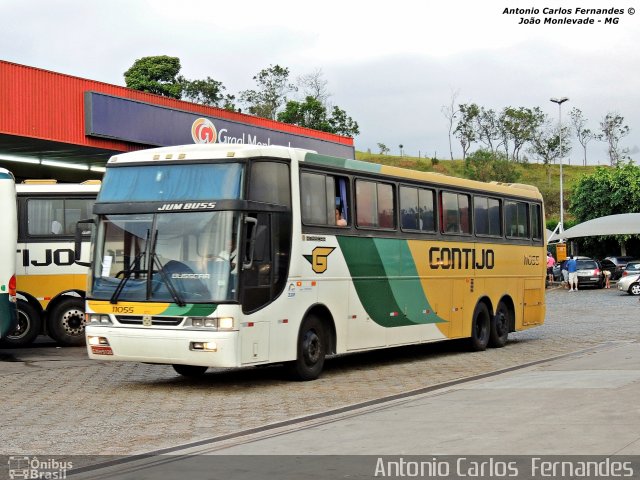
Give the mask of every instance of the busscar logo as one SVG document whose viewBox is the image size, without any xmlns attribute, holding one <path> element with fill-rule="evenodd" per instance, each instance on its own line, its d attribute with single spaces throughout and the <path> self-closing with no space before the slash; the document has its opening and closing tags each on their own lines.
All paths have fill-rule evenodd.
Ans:
<svg viewBox="0 0 640 480">
<path fill-rule="evenodd" d="M 191 132 L 193 141 L 197 144 L 203 144 L 216 143 L 217 139 L 217 131 L 213 123 L 209 120 L 205 118 L 199 118 L 194 121 L 191 128 Z"/>
<path fill-rule="evenodd" d="M 328 266 L 328 257 L 335 248 L 336 247 L 317 247 L 313 250 L 311 255 L 304 255 L 304 257 L 311 265 L 314 272 L 319 274 L 323 273 L 327 270 Z"/>
</svg>

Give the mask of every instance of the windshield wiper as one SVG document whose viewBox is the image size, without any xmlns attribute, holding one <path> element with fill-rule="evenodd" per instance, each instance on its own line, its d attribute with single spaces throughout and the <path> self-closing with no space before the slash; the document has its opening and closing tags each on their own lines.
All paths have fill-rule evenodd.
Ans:
<svg viewBox="0 0 640 480">
<path fill-rule="evenodd" d="M 146 270 L 137 269 L 133 269 L 137 262 L 144 256 L 149 249 L 149 243 L 150 231 L 148 228 L 147 231 L 145 241 L 145 247 L 143 251 L 137 254 L 124 270 L 119 271 L 115 276 L 117 278 L 121 274 L 125 275 L 120 281 L 111 297 L 110 302 L 112 304 L 116 304 L 121 293 L 132 274 L 141 274 L 146 273 Z"/>
<path fill-rule="evenodd" d="M 131 268 L 147 253 L 145 252 L 141 252 L 136 255 L 126 268 L 115 274 L 116 279 L 120 274 L 123 274 L 123 277 L 118 284 L 115 290 L 110 299 L 110 304 L 116 304 L 121 293 L 132 274 L 137 274 L 146 273 L 146 270 L 135 269 Z"/>
<path fill-rule="evenodd" d="M 184 307 L 186 303 L 179 294 L 169 276 L 165 270 L 164 266 L 155 252 L 158 238 L 158 232 L 156 228 L 153 233 L 152 249 L 150 254 L 151 260 L 149 263 L 147 290 L 147 298 L 151 298 L 152 294 L 151 281 L 153 274 L 158 273 L 160 274 L 165 284 L 175 303 L 180 307 Z M 153 269 L 154 265 L 157 265 L 159 269 L 157 271 Z"/>
<path fill-rule="evenodd" d="M 152 269 L 152 274 L 156 273 L 160 274 L 169 292 L 177 305 L 183 308 L 186 304 L 172 282 L 157 254 L 153 251 L 152 256 L 153 262 L 157 265 L 159 269 L 157 271 Z M 150 298 L 149 291 L 147 297 Z"/>
</svg>

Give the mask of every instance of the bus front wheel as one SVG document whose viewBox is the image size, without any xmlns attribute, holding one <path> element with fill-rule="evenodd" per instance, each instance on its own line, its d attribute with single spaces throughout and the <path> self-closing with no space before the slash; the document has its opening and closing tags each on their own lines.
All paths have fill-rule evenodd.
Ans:
<svg viewBox="0 0 640 480">
<path fill-rule="evenodd" d="M 63 300 L 49 312 L 49 316 L 47 322 L 49 336 L 64 346 L 77 346 L 84 345 L 85 341 L 84 330 L 85 321 L 84 316 L 84 299 L 69 296 L 68 298 Z"/>
<path fill-rule="evenodd" d="M 36 308 L 24 300 L 17 299 L 17 325 L 13 332 L 10 332 L 2 341 L 2 345 L 20 347 L 30 345 L 40 333 L 42 329 L 42 322 L 40 314 Z"/>
<path fill-rule="evenodd" d="M 296 380 L 307 381 L 317 379 L 323 368 L 327 349 L 326 336 L 324 332 L 324 327 L 321 321 L 315 316 L 308 316 L 303 322 L 299 334 L 297 345 L 297 356 L 296 360 L 288 364 L 288 369 L 291 376 Z"/>
<path fill-rule="evenodd" d="M 508 338 L 510 323 L 510 312 L 506 305 L 502 302 L 499 302 L 496 312 L 491 321 L 491 330 L 489 342 L 489 347 L 499 348 L 505 346 Z"/>
<path fill-rule="evenodd" d="M 481 302 L 476 305 L 473 315 L 473 319 L 472 323 L 471 336 L 469 340 L 469 348 L 473 351 L 481 351 L 485 350 L 489 342 L 491 326 L 491 317 L 485 304 Z"/>
</svg>

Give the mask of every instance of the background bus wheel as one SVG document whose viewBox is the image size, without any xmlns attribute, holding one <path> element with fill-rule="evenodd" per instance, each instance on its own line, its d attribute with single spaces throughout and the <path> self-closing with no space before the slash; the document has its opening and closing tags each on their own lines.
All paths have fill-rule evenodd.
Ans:
<svg viewBox="0 0 640 480">
<path fill-rule="evenodd" d="M 65 346 L 77 346 L 85 344 L 84 327 L 84 300 L 77 297 L 70 297 L 60 302 L 49 314 L 48 321 L 48 334 L 55 340 Z"/>
<path fill-rule="evenodd" d="M 294 379 L 302 381 L 314 380 L 319 376 L 323 368 L 327 348 L 326 339 L 322 322 L 316 316 L 309 316 L 303 321 L 299 335 L 297 349 L 297 359 L 287 365 L 290 374 Z"/>
<path fill-rule="evenodd" d="M 510 314 L 509 310 L 503 302 L 500 302 L 497 307 L 495 316 L 491 319 L 491 326 L 489 342 L 489 347 L 499 348 L 505 346 L 508 338 L 510 323 Z"/>
<path fill-rule="evenodd" d="M 489 312 L 485 304 L 481 302 L 477 304 L 477 305 L 474 311 L 472 324 L 471 337 L 469 340 L 469 348 L 473 351 L 482 351 L 486 349 L 490 336 L 491 320 Z"/>
<path fill-rule="evenodd" d="M 202 376 L 206 371 L 209 367 L 201 366 L 194 366 L 190 365 L 174 364 L 173 367 L 176 372 L 181 375 L 187 377 L 194 378 Z"/>
<path fill-rule="evenodd" d="M 11 332 L 2 340 L 2 344 L 8 346 L 26 346 L 32 343 L 42 330 L 42 322 L 39 311 L 26 301 L 17 299 L 17 318 L 18 322 L 15 330 Z"/>
</svg>

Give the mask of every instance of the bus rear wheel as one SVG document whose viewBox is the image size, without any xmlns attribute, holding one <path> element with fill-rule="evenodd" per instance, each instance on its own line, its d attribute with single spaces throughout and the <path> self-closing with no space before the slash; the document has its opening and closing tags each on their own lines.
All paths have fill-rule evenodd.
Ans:
<svg viewBox="0 0 640 480">
<path fill-rule="evenodd" d="M 511 317 L 510 312 L 506 305 L 502 302 L 499 302 L 496 312 L 491 321 L 491 329 L 489 341 L 489 346 L 495 348 L 504 347 L 508 339 Z"/>
<path fill-rule="evenodd" d="M 481 302 L 476 305 L 473 315 L 473 319 L 472 323 L 471 336 L 469 340 L 469 349 L 472 351 L 481 351 L 485 350 L 489 342 L 491 326 L 491 317 L 485 304 Z"/>
<path fill-rule="evenodd" d="M 316 379 L 322 371 L 325 359 L 327 349 L 326 336 L 324 332 L 324 327 L 321 321 L 315 316 L 308 316 L 303 322 L 299 334 L 297 346 L 297 357 L 295 361 L 291 362 L 287 365 L 289 373 L 293 379 L 301 381 L 307 381 Z"/>
<path fill-rule="evenodd" d="M 42 322 L 40 314 L 36 308 L 24 300 L 17 299 L 17 325 L 13 332 L 10 332 L 2 341 L 2 345 L 20 347 L 30 345 L 40 333 L 42 329 Z"/>
<path fill-rule="evenodd" d="M 173 364 L 173 369 L 179 374 L 186 377 L 192 378 L 196 378 L 202 376 L 206 371 L 209 367 L 199 366 L 187 365 L 177 364 Z"/>
<path fill-rule="evenodd" d="M 85 344 L 85 338 L 84 299 L 69 296 L 69 298 L 62 300 L 50 313 L 47 321 L 49 336 L 64 346 L 79 346 Z"/>
</svg>

